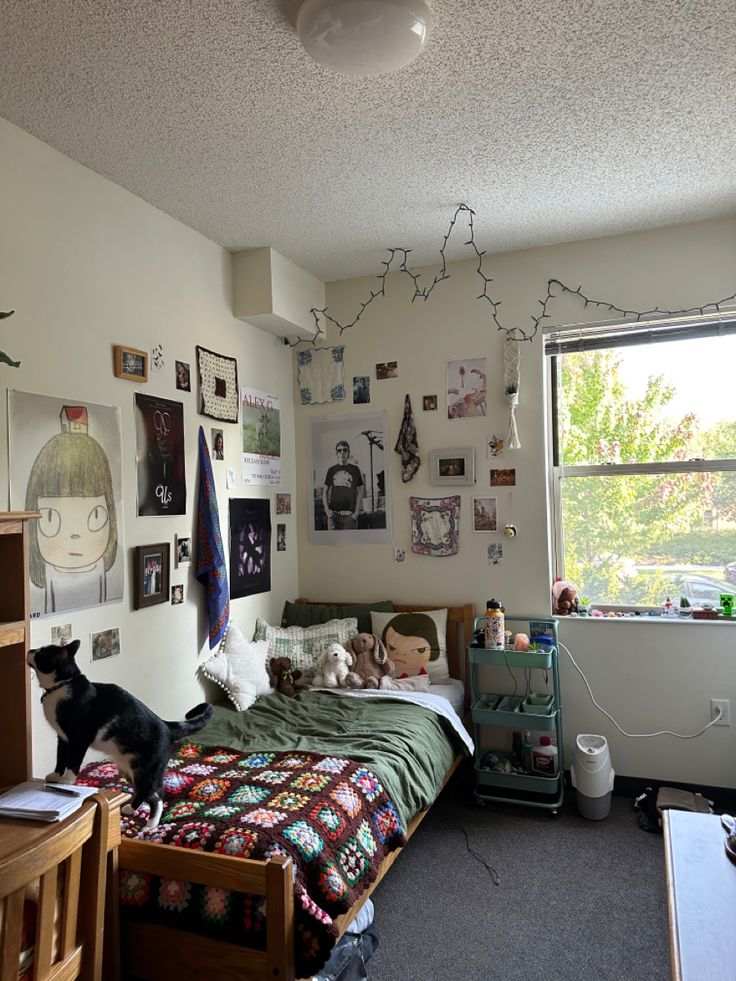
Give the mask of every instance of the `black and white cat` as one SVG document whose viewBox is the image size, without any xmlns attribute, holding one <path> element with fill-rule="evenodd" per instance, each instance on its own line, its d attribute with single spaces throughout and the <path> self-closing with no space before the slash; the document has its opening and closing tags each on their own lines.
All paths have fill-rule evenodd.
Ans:
<svg viewBox="0 0 736 981">
<path fill-rule="evenodd" d="M 155 828 L 159 823 L 164 800 L 163 780 L 172 742 L 203 728 L 212 716 L 212 705 L 200 704 L 186 714 L 186 722 L 168 722 L 163 720 L 137 698 L 117 685 L 92 683 L 81 672 L 74 659 L 81 642 L 75 640 L 64 646 L 51 645 L 28 651 L 26 661 L 35 671 L 44 693 L 41 698 L 45 716 L 58 735 L 56 770 L 46 777 L 47 782 L 74 783 L 86 753 L 90 747 L 109 755 L 118 768 L 133 784 L 135 793 L 130 804 L 124 806 L 123 811 L 130 815 L 144 802 L 150 805 L 150 815 L 145 828 Z"/>
</svg>

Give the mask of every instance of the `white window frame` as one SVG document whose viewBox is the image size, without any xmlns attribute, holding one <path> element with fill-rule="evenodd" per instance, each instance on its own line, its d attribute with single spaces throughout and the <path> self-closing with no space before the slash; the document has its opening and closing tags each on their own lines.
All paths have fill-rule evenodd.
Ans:
<svg viewBox="0 0 736 981">
<path fill-rule="evenodd" d="M 736 332 L 736 311 L 731 310 L 678 318 L 673 317 L 644 321 L 630 321 L 548 327 L 543 328 L 545 357 L 549 358 L 549 368 L 544 368 L 547 381 L 547 440 L 550 483 L 550 547 L 553 566 L 553 577 L 565 578 L 564 557 L 564 531 L 562 517 L 562 482 L 566 477 L 583 476 L 610 477 L 643 474 L 736 472 L 736 459 L 708 460 L 703 458 L 680 461 L 627 464 L 607 463 L 603 464 L 566 466 L 558 461 L 559 447 L 558 415 L 556 410 L 557 388 L 557 358 L 564 353 L 587 350 L 598 350 L 691 338 L 713 336 Z M 652 608 L 602 604 L 595 605 L 602 610 L 646 610 Z M 578 586 L 584 593 L 584 583 Z"/>
</svg>

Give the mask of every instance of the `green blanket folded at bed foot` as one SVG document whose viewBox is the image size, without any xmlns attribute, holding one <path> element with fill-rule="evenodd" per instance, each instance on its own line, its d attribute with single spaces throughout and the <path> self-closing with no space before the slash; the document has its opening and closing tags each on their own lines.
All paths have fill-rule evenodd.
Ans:
<svg viewBox="0 0 736 981">
<path fill-rule="evenodd" d="M 340 756 L 364 763 L 381 779 L 400 814 L 405 827 L 416 812 L 428 806 L 435 798 L 453 758 L 462 748 L 450 725 L 430 710 L 411 703 L 377 697 L 349 697 L 318 691 L 304 691 L 291 698 L 273 692 L 259 700 L 247 711 L 241 712 L 217 705 L 211 723 L 193 738 L 197 742 L 207 745 L 229 746 L 244 752 L 298 750 Z"/>
</svg>

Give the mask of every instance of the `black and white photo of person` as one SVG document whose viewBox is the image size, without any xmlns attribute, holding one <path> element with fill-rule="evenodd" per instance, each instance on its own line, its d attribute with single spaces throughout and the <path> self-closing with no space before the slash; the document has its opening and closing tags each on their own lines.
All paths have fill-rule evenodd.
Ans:
<svg viewBox="0 0 736 981">
<path fill-rule="evenodd" d="M 277 526 L 277 551 L 286 551 L 286 528 L 285 524 L 278 523 Z"/>
<path fill-rule="evenodd" d="M 337 462 L 328 468 L 323 487 L 323 505 L 327 521 L 328 530 L 354 529 L 358 527 L 358 517 L 361 511 L 364 489 L 362 475 L 359 468 L 351 457 L 350 444 L 345 440 L 339 440 L 335 447 Z"/>
<path fill-rule="evenodd" d="M 314 541 L 326 544 L 376 543 L 389 541 L 386 448 L 388 436 L 386 412 L 371 412 L 338 417 L 312 417 L 309 424 L 310 462 L 313 496 L 311 533 Z"/>
</svg>

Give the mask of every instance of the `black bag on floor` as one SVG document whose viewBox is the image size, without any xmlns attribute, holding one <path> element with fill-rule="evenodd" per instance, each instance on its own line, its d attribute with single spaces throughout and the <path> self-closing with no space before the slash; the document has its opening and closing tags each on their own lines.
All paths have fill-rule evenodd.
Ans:
<svg viewBox="0 0 736 981">
<path fill-rule="evenodd" d="M 328 961 L 317 975 L 313 977 L 312 981 L 367 981 L 368 977 L 366 963 L 377 947 L 379 942 L 378 935 L 375 925 L 371 924 L 360 934 L 346 932 L 334 948 Z"/>
</svg>

